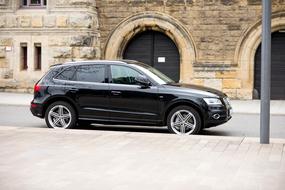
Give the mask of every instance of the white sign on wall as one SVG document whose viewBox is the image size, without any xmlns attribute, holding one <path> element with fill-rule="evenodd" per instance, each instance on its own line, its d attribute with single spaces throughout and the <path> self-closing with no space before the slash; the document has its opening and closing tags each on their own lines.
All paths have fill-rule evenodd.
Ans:
<svg viewBox="0 0 285 190">
<path fill-rule="evenodd" d="M 166 60 L 165 57 L 158 57 L 158 62 L 161 63 L 165 63 Z"/>
<path fill-rule="evenodd" d="M 6 52 L 12 51 L 12 47 L 10 46 L 6 46 L 5 49 Z"/>
</svg>

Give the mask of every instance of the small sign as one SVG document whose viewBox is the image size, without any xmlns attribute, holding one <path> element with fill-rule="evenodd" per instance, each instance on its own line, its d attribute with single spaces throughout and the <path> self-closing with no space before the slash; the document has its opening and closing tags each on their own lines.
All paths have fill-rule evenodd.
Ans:
<svg viewBox="0 0 285 190">
<path fill-rule="evenodd" d="M 6 46 L 5 48 L 6 52 L 12 51 L 12 47 L 10 46 Z"/>
<path fill-rule="evenodd" d="M 158 62 L 161 63 L 165 63 L 165 59 L 166 61 L 165 57 L 158 57 Z"/>
</svg>

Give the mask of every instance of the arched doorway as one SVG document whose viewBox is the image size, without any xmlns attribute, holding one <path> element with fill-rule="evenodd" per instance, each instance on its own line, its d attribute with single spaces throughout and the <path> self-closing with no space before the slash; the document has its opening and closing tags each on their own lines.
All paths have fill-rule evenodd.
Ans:
<svg viewBox="0 0 285 190">
<path fill-rule="evenodd" d="M 180 77 L 180 59 L 179 52 L 174 42 L 167 36 L 161 32 L 156 31 L 152 30 L 148 30 L 138 34 L 131 39 L 128 43 L 123 53 L 123 59 L 129 59 L 136 60 L 147 64 L 159 70 L 163 73 L 177 82 L 179 81 Z"/>
<path fill-rule="evenodd" d="M 193 40 L 190 33 L 188 31 L 184 26 L 184 25 L 174 18 L 166 14 L 159 12 L 154 12 L 142 12 L 131 16 L 125 19 L 115 27 L 113 31 L 110 34 L 106 42 L 104 50 L 104 59 L 122 59 L 123 57 L 124 51 L 129 42 L 133 39 L 133 37 L 146 30 L 151 30 L 161 32 L 171 39 L 176 45 L 178 49 L 180 57 L 179 56 L 180 63 L 179 65 L 180 69 L 179 73 L 181 82 L 186 83 L 193 81 L 193 64 L 196 60 L 196 48 Z M 163 58 L 159 60 L 163 61 Z"/>
<path fill-rule="evenodd" d="M 271 66 L 271 99 L 276 100 L 285 100 L 285 84 L 284 86 L 285 80 L 285 32 L 281 31 L 276 32 L 272 33 L 272 51 Z M 260 97 L 261 79 L 261 45 L 258 46 L 255 56 L 254 73 L 254 90 L 253 97 L 257 99 L 261 98 Z"/>
<path fill-rule="evenodd" d="M 257 66 L 256 59 L 258 52 L 261 53 L 261 46 L 260 48 L 261 40 L 262 26 L 262 22 L 263 21 L 259 20 L 248 28 L 241 37 L 237 45 L 235 53 L 234 62 L 237 63 L 238 68 L 239 72 L 239 77 L 242 83 L 241 89 L 237 89 L 239 94 L 239 98 L 250 99 L 255 98 L 259 98 L 260 94 L 258 92 L 258 81 L 254 80 L 260 80 L 257 75 L 258 71 L 261 74 L 255 66 Z M 285 27 L 285 11 L 280 11 L 282 12 L 277 12 L 272 14 L 271 29 L 273 35 L 276 32 L 283 31 Z M 273 50 L 272 53 L 272 67 L 274 67 L 274 57 L 277 58 L 281 55 L 280 51 L 284 50 L 284 46 L 283 49 Z M 273 96 L 272 99 L 280 99 L 282 98 L 277 98 Z M 277 37 L 277 41 L 281 39 Z M 277 44 L 273 40 L 272 43 Z M 285 43 L 280 41 L 277 43 Z M 271 76 L 275 75 L 273 72 Z M 276 93 L 272 92 L 272 95 Z M 278 70 L 280 69 L 277 65 Z M 281 99 L 285 99 L 284 97 Z M 275 38 L 274 36 L 271 37 Z M 259 89 L 260 92 L 260 86 Z"/>
</svg>

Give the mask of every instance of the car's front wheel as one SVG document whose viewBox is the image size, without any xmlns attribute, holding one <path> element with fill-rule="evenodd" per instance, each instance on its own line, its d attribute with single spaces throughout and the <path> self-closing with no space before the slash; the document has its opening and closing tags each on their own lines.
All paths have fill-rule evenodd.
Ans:
<svg viewBox="0 0 285 190">
<path fill-rule="evenodd" d="M 45 120 L 48 127 L 53 128 L 59 128 L 63 129 L 72 128 L 76 125 L 76 114 L 74 108 L 69 104 L 65 102 L 61 101 L 57 101 L 48 106 L 48 107 L 45 114 Z"/>
<path fill-rule="evenodd" d="M 167 124 L 168 128 L 171 133 L 175 133 L 181 135 L 185 135 L 196 134 L 200 132 L 201 128 L 201 118 L 199 114 L 196 110 L 191 107 L 187 106 L 178 106 L 170 111 L 167 118 Z"/>
</svg>

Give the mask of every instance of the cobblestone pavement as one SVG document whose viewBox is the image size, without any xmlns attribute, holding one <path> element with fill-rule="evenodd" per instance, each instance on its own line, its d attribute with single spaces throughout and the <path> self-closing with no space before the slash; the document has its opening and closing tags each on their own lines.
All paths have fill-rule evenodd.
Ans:
<svg viewBox="0 0 285 190">
<path fill-rule="evenodd" d="M 105 131 L 73 130 L 59 130 L 40 128 L 2 127 L 0 130 L 0 189 L 7 190 L 33 190 L 52 189 L 69 190 L 78 189 L 83 190 L 87 189 L 110 190 L 157 190 L 172 189 L 176 190 L 203 189 L 207 190 L 212 189 L 248 190 L 262 189 L 266 190 L 285 190 L 285 139 L 271 139 L 271 145 L 260 145 L 257 138 L 228 137 L 212 136 L 181 136 L 168 134 L 140 133 Z"/>
</svg>

